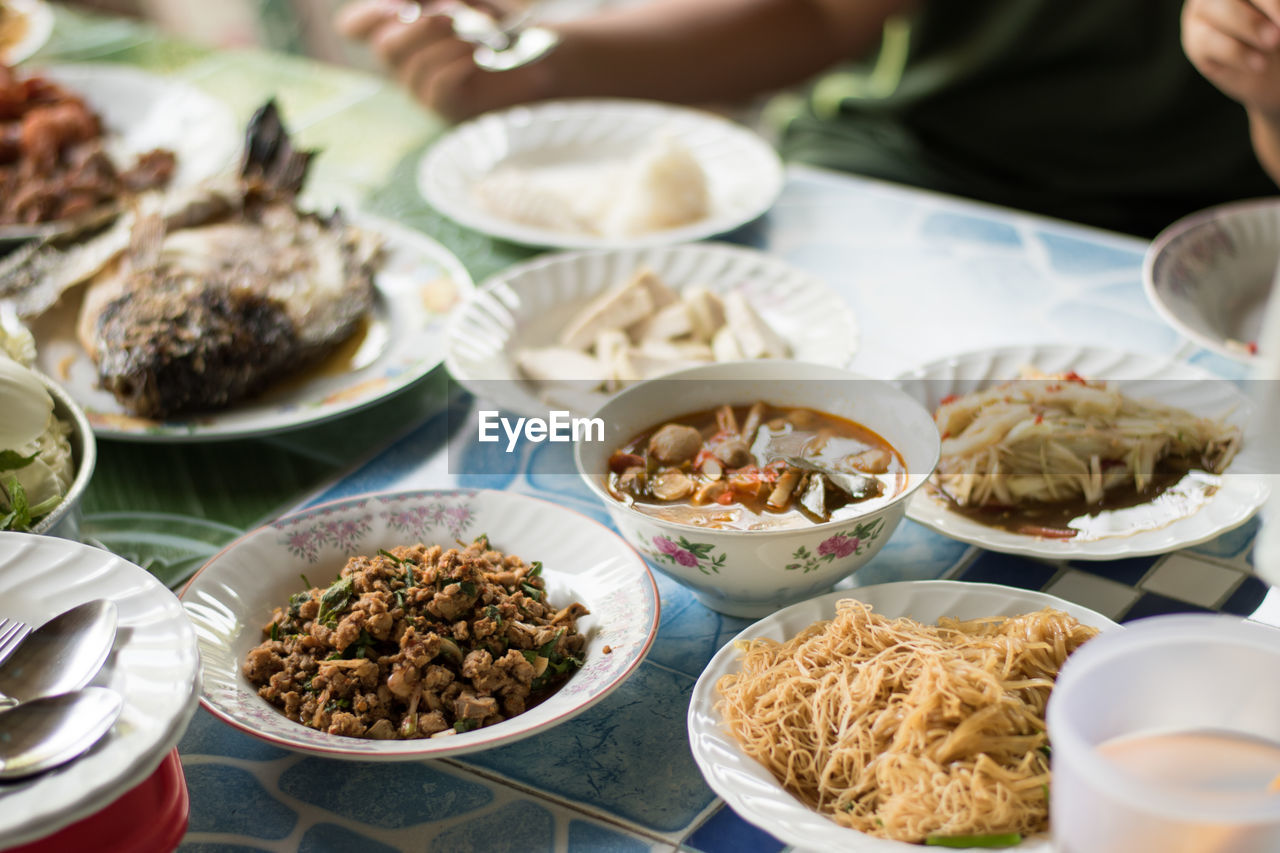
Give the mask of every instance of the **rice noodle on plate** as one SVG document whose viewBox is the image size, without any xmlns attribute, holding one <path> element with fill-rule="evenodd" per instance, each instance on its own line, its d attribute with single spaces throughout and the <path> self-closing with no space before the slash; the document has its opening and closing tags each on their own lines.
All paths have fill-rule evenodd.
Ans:
<svg viewBox="0 0 1280 853">
<path fill-rule="evenodd" d="M 944 618 L 936 628 L 906 618 L 888 619 L 857 600 L 841 600 L 834 619 L 816 623 L 785 643 L 761 638 L 744 643 L 741 669 L 719 679 L 717 709 L 743 750 L 766 767 L 790 793 L 837 823 L 872 835 L 915 843 L 937 836 L 1031 833 L 1047 828 L 1049 765 L 1044 711 L 1056 674 L 1068 655 L 1098 632 L 1064 613 L 1048 608 L 1026 615 L 958 621 Z"/>
</svg>

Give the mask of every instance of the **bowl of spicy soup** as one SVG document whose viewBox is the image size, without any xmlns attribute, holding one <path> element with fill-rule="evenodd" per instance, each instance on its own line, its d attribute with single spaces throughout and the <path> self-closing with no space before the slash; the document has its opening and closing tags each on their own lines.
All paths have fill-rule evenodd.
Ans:
<svg viewBox="0 0 1280 853">
<path fill-rule="evenodd" d="M 604 503 L 621 534 L 657 569 L 690 589 L 707 607 L 734 616 L 757 617 L 827 590 L 868 562 L 886 543 L 904 516 L 908 497 L 928 479 L 939 457 L 939 436 L 927 410 L 893 385 L 834 367 L 792 361 L 723 363 L 690 369 L 635 385 L 610 400 L 594 414 L 603 422 L 604 441 L 578 442 L 575 453 L 579 474 Z"/>
</svg>

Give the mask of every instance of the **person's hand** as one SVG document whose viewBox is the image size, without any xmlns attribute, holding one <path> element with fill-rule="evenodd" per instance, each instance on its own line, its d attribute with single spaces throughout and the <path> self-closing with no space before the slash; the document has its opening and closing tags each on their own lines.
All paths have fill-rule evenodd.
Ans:
<svg viewBox="0 0 1280 853">
<path fill-rule="evenodd" d="M 536 63 L 509 71 L 493 72 L 479 68 L 471 57 L 476 46 L 455 37 L 450 17 L 431 11 L 438 5 L 429 2 L 420 7 L 411 0 L 356 0 L 341 8 L 335 20 L 336 30 L 345 36 L 366 41 L 402 84 L 423 104 L 450 120 L 459 120 L 493 109 L 538 98 L 541 94 L 542 69 Z M 473 3 L 499 17 L 506 11 L 493 4 Z"/>
<path fill-rule="evenodd" d="M 1196 68 L 1214 85 L 1249 109 L 1280 120 L 1280 0 L 1186 0 L 1182 14 L 1182 40 L 1185 53 Z"/>
</svg>

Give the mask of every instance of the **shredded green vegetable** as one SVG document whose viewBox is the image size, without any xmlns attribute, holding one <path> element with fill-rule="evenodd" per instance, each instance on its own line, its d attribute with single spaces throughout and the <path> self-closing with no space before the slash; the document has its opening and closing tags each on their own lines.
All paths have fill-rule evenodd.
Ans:
<svg viewBox="0 0 1280 853">
<path fill-rule="evenodd" d="M 1021 833 L 1005 833 L 1003 834 L 942 836 L 938 835 L 933 835 L 926 837 L 925 845 L 950 848 L 1001 848 L 1015 846 L 1022 841 Z"/>
</svg>

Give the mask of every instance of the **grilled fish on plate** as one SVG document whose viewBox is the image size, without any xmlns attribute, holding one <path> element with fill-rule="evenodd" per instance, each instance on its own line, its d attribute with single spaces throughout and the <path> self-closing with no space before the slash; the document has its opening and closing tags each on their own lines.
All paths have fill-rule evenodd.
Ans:
<svg viewBox="0 0 1280 853">
<path fill-rule="evenodd" d="M 227 407 L 325 356 L 356 332 L 375 304 L 373 277 L 381 257 L 381 239 L 344 222 L 340 213 L 324 216 L 299 210 L 295 199 L 305 179 L 312 153 L 294 149 L 273 103 L 266 104 L 249 122 L 240 176 L 224 185 L 209 183 L 186 195 L 170 194 L 146 200 L 99 235 L 72 247 L 50 241 L 24 249 L 0 266 L 0 297 L 10 299 L 25 317 L 41 314 L 73 287 L 84 284 L 76 334 L 96 364 L 100 382 L 131 414 L 160 418 Z"/>
</svg>

